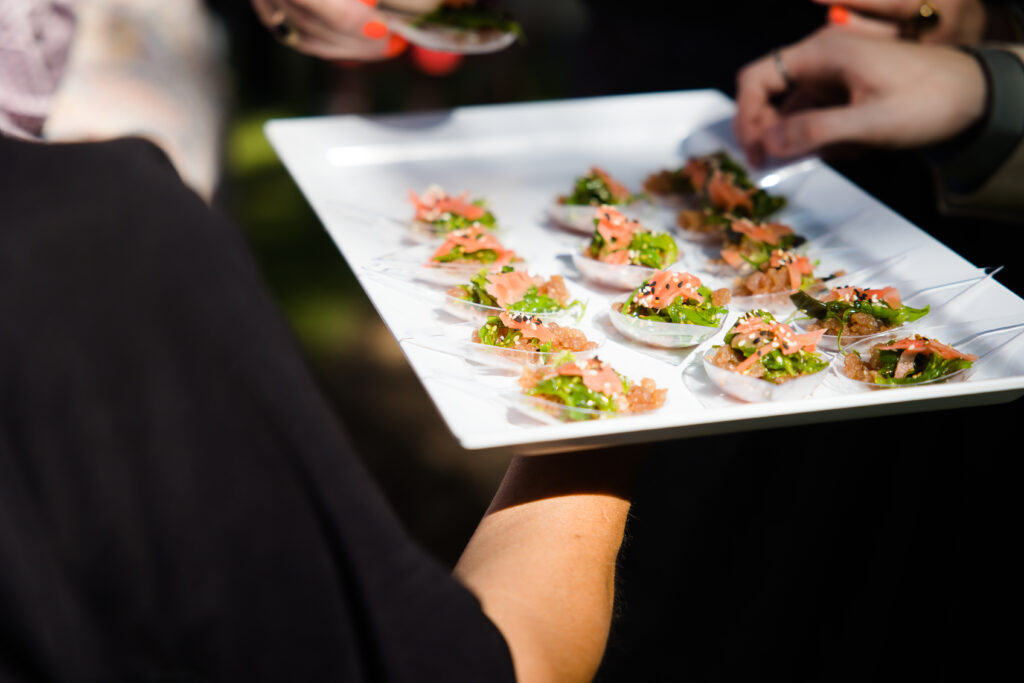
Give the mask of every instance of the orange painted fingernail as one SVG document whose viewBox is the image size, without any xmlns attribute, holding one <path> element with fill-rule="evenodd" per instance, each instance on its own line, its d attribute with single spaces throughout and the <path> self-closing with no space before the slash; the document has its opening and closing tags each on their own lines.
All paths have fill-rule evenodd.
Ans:
<svg viewBox="0 0 1024 683">
<path fill-rule="evenodd" d="M 370 21 L 365 24 L 362 29 L 362 32 L 365 37 L 376 40 L 384 38 L 388 33 L 388 29 L 386 25 L 379 21 Z"/>
<path fill-rule="evenodd" d="M 832 5 L 829 10 L 828 15 L 829 21 L 834 24 L 842 26 L 848 23 L 850 16 L 849 11 L 843 5 Z"/>
<path fill-rule="evenodd" d="M 378 4 L 378 0 L 360 0 L 362 3 L 367 5 L 371 7 L 374 7 Z"/>
<path fill-rule="evenodd" d="M 412 56 L 415 66 L 422 72 L 432 76 L 445 76 L 455 71 L 461 63 L 462 59 L 461 54 L 428 50 L 417 45 L 412 48 Z"/>
<path fill-rule="evenodd" d="M 385 52 L 385 58 L 393 58 L 405 51 L 409 44 L 407 40 L 396 34 L 391 34 L 388 41 L 388 45 Z"/>
</svg>

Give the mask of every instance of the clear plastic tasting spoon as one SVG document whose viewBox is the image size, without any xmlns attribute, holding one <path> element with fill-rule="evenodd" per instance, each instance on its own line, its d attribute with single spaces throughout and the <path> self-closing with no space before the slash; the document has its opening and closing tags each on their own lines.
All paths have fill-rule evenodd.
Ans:
<svg viewBox="0 0 1024 683">
<path fill-rule="evenodd" d="M 477 323 L 460 323 L 445 326 L 442 332 L 427 331 L 414 333 L 399 340 L 399 343 L 409 344 L 459 358 L 497 367 L 518 370 L 527 365 L 542 365 L 551 363 L 566 355 L 567 351 L 530 351 L 494 346 L 472 341 L 472 333 L 481 327 Z M 596 347 L 585 351 L 570 352 L 575 359 L 584 359 L 592 357 L 599 353 L 604 345 L 606 339 L 594 330 L 586 329 L 583 331 L 589 341 L 596 343 Z"/>
<path fill-rule="evenodd" d="M 866 339 L 897 333 L 897 330 L 906 331 L 934 319 L 939 312 L 944 310 L 956 300 L 974 290 L 1002 270 L 1002 266 L 984 269 L 983 274 L 976 277 L 952 282 L 938 284 L 922 288 L 901 297 L 903 305 L 919 308 L 930 306 L 929 313 L 915 321 L 905 323 L 899 327 L 864 335 L 842 335 L 842 346 L 854 344 Z M 841 351 L 839 338 L 834 335 L 825 334 L 819 343 L 819 347 L 830 352 Z M 803 332 L 810 331 L 810 325 L 817 320 L 813 318 L 797 318 L 792 323 L 794 327 Z M 888 284 L 901 290 L 901 286 L 910 284 L 906 282 Z M 946 292 L 953 291 L 952 295 L 947 298 L 941 296 L 941 292 Z"/>
<path fill-rule="evenodd" d="M 608 311 L 609 319 L 616 330 L 629 339 L 648 345 L 664 348 L 684 348 L 697 345 L 713 336 L 721 330 L 728 316 L 728 312 L 720 314 L 718 325 L 709 326 L 649 320 L 625 314 L 615 308 L 616 304 L 623 305 L 630 295 L 624 295 L 614 299 Z"/>
<path fill-rule="evenodd" d="M 388 8 L 381 8 L 389 21 L 389 26 L 393 31 L 413 44 L 435 51 L 465 54 L 483 54 L 496 52 L 511 46 L 519 36 L 512 31 L 470 29 L 436 24 L 418 25 L 424 15 Z"/>
<path fill-rule="evenodd" d="M 971 366 L 934 379 L 907 384 L 881 384 L 849 378 L 843 370 L 846 356 L 852 353 L 867 354 L 873 345 L 882 343 L 882 338 L 887 336 L 893 340 L 906 335 L 898 334 L 878 335 L 848 347 L 847 352 L 836 355 L 832 361 L 831 366 L 838 388 L 848 391 L 855 390 L 906 388 L 951 381 L 962 381 L 975 372 L 983 361 L 1024 334 L 1024 321 L 970 333 L 948 345 L 959 351 L 972 354 L 978 357 Z M 983 326 L 990 324 L 982 320 L 964 323 L 934 327 L 925 327 L 914 330 L 915 333 L 927 332 L 926 336 L 937 340 Z"/>
</svg>

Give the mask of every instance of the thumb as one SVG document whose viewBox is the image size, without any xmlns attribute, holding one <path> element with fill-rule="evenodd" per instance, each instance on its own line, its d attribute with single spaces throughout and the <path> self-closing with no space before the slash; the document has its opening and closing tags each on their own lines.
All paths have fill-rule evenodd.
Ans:
<svg viewBox="0 0 1024 683">
<path fill-rule="evenodd" d="M 871 114 L 868 106 L 845 105 L 804 111 L 785 116 L 777 123 L 765 130 L 763 141 L 766 149 L 773 156 L 785 157 L 802 155 L 816 150 L 824 146 L 840 142 L 864 141 L 869 137 Z"/>
</svg>

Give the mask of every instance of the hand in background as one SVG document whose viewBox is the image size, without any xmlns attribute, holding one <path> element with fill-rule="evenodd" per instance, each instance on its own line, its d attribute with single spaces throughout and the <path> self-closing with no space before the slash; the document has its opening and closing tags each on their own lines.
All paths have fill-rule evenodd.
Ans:
<svg viewBox="0 0 1024 683">
<path fill-rule="evenodd" d="M 833 0 L 812 0 L 820 4 L 831 5 L 829 20 L 832 25 L 844 31 L 869 37 L 896 39 L 917 15 L 924 2 L 920 0 L 845 0 L 840 4 L 834 4 Z M 938 20 L 934 27 L 922 31 L 915 37 L 921 42 L 942 44 L 973 45 L 980 41 L 986 25 L 986 10 L 981 0 L 931 0 L 930 4 L 936 9 Z"/>
<path fill-rule="evenodd" d="M 389 32 L 386 15 L 376 8 L 377 0 L 252 0 L 253 6 L 260 20 L 279 41 L 301 52 L 324 59 L 371 60 L 388 58 L 400 52 L 406 43 Z M 419 13 L 431 11 L 441 4 L 441 0 L 390 0 L 389 6 Z"/>
<path fill-rule="evenodd" d="M 896 147 L 911 147 L 935 144 L 958 134 L 980 118 L 985 110 L 986 82 L 982 69 L 973 57 L 954 48 L 858 36 L 828 27 L 779 52 L 792 86 L 789 90 L 772 54 L 764 57 L 743 68 L 738 76 L 737 111 L 734 123 L 736 136 L 753 164 L 761 164 L 765 153 L 783 157 L 801 155 L 833 143 L 853 142 Z M 781 106 L 774 105 L 771 98 L 789 92 Z"/>
</svg>

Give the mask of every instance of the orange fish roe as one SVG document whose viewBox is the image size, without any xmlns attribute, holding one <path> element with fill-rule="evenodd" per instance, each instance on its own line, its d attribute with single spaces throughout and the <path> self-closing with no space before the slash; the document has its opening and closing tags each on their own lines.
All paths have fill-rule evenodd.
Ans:
<svg viewBox="0 0 1024 683">
<path fill-rule="evenodd" d="M 739 296 L 786 292 L 792 292 L 799 289 L 804 275 L 813 275 L 813 265 L 808 258 L 789 251 L 775 249 L 772 253 L 770 261 L 763 265 L 762 269 L 738 280 L 733 293 Z"/>
<path fill-rule="evenodd" d="M 518 330 L 521 334 L 509 348 L 522 351 L 537 351 L 537 346 L 530 340 L 536 340 L 540 343 L 551 342 L 552 351 L 564 351 L 579 352 L 592 350 L 598 346 L 597 342 L 590 341 L 582 331 L 571 327 L 561 326 L 556 323 L 544 323 L 538 318 L 527 313 L 511 312 L 502 311 L 498 317 L 502 324 L 510 330 Z M 481 343 L 479 330 L 473 330 L 472 341 Z"/>
<path fill-rule="evenodd" d="M 548 297 L 556 301 L 562 306 L 566 306 L 570 299 L 570 294 L 561 275 L 555 275 L 538 285 L 538 293 Z"/>
<path fill-rule="evenodd" d="M 652 378 L 643 378 L 640 384 L 632 384 L 625 396 L 628 412 L 633 413 L 647 412 L 661 408 L 665 402 L 667 389 L 659 389 Z"/>
<path fill-rule="evenodd" d="M 700 232 L 713 237 L 719 237 L 724 234 L 726 223 L 707 220 L 709 214 L 704 211 L 697 209 L 683 209 L 677 215 L 677 225 L 682 229 L 694 232 Z"/>
</svg>

